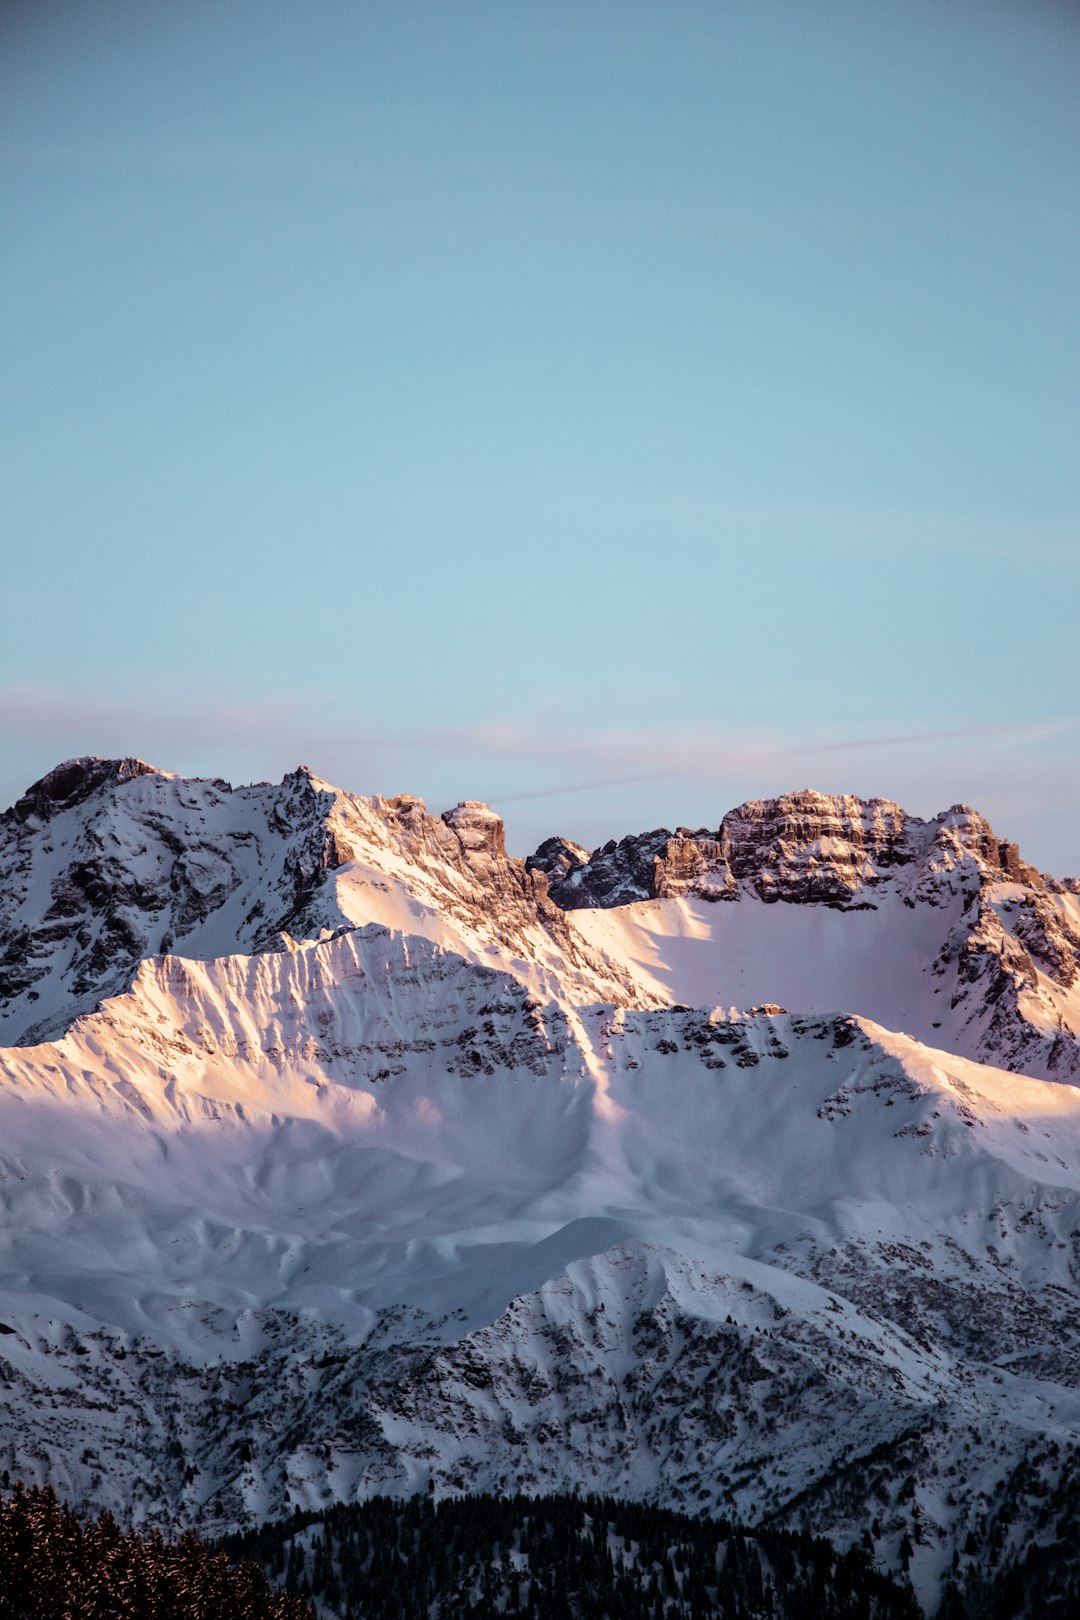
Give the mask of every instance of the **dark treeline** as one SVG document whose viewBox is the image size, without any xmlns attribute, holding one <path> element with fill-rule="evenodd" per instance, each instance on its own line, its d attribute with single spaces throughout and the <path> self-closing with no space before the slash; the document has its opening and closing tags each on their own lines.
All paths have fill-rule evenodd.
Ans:
<svg viewBox="0 0 1080 1620">
<path fill-rule="evenodd" d="M 911 1591 L 878 1573 L 861 1550 L 842 1554 L 811 1535 L 769 1530 L 745 1532 L 718 1521 L 595 1496 L 499 1497 L 476 1495 L 436 1501 L 429 1495 L 400 1501 L 383 1497 L 303 1514 L 224 1541 L 231 1555 L 255 1558 L 292 1593 L 313 1597 L 344 1620 L 491 1620 L 504 1616 L 532 1620 L 775 1620 L 916 1620 L 918 1613 Z"/>
<path fill-rule="evenodd" d="M 938 1620 L 1076 1620 L 1080 1613 L 1080 1456 L 1074 1453 L 1062 1458 L 1058 1445 L 1051 1441 L 1042 1453 L 1022 1460 L 999 1488 L 991 1504 L 970 1531 L 946 1586 Z M 1019 1523 L 1031 1527 L 1018 1546 L 1015 1526 Z"/>
<path fill-rule="evenodd" d="M 861 1549 L 842 1554 L 820 1538 L 772 1529 L 750 1531 L 716 1520 L 597 1496 L 384 1498 L 294 1515 L 209 1547 L 188 1531 L 172 1542 L 157 1532 L 121 1531 L 109 1513 L 86 1522 L 62 1506 L 49 1488 L 19 1488 L 0 1500 L 0 1620 L 313 1620 L 314 1609 L 342 1620 L 679 1620 L 919 1620 L 912 1591 L 879 1572 Z M 1074 1620 L 1080 1613 L 1080 1472 L 1046 1491 L 1048 1540 L 1028 1543 L 1017 1558 L 1006 1556 L 1008 1492 L 958 1555 L 936 1620 Z"/>
<path fill-rule="evenodd" d="M 261 1567 L 251 1561 L 236 1568 L 223 1552 L 210 1549 L 189 1532 L 170 1542 L 157 1533 L 122 1532 L 109 1513 L 86 1523 L 61 1505 L 50 1488 L 17 1488 L 11 1496 L 0 1499 L 0 1620 L 311 1620 L 311 1607 L 299 1597 L 272 1590 Z"/>
</svg>

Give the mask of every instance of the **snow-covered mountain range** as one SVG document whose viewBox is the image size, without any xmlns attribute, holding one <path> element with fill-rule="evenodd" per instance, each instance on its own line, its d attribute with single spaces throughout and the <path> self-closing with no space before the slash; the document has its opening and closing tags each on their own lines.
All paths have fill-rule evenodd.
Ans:
<svg viewBox="0 0 1080 1620">
<path fill-rule="evenodd" d="M 214 1529 L 379 1491 L 589 1487 L 872 1542 L 884 1567 L 895 1568 L 910 1537 L 914 1583 L 928 1609 L 954 1562 L 994 1570 L 1048 1529 L 1039 1514 L 1080 1457 L 1080 884 L 1039 874 L 965 806 L 924 823 L 889 803 L 800 792 L 733 810 L 715 831 L 659 830 L 589 851 L 553 838 L 526 861 L 506 855 L 499 817 L 475 802 L 432 817 L 418 799 L 351 797 L 300 769 L 276 786 L 184 780 L 131 760 L 73 760 L 52 771 L 0 819 L 0 1470 L 51 1483 L 72 1502 Z"/>
</svg>

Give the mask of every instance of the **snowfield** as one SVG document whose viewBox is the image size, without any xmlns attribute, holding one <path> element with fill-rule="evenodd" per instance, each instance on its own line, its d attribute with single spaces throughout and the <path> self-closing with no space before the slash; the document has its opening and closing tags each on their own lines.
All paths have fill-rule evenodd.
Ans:
<svg viewBox="0 0 1080 1620">
<path fill-rule="evenodd" d="M 945 1044 L 937 1034 L 947 1023 L 962 1037 L 963 1020 L 952 1018 L 948 993 L 932 969 L 939 949 L 962 918 L 963 896 L 953 895 L 944 907 L 906 908 L 899 896 L 889 895 L 873 910 L 843 912 L 826 906 L 793 907 L 748 897 L 734 906 L 693 897 L 643 901 L 613 909 L 570 912 L 573 927 L 591 944 L 625 965 L 636 980 L 667 1002 L 744 1007 L 770 1002 L 806 1012 L 852 1011 L 932 1044 Z"/>
</svg>

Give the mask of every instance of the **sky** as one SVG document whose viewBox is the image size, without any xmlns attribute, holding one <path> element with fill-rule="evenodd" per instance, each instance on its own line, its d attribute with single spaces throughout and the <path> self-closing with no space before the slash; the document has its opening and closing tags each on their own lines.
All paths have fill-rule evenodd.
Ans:
<svg viewBox="0 0 1080 1620">
<path fill-rule="evenodd" d="M 243 781 L 276 778 L 300 762 L 353 792 L 420 792 L 434 811 L 471 797 L 502 809 L 517 853 L 556 831 L 588 845 L 657 825 L 715 826 L 733 804 L 799 787 L 894 798 L 920 816 L 968 801 L 1046 871 L 1080 873 L 1080 10 L 1048 1 L 708 0 L 9 0 L 0 10 L 0 524 L 5 607 L 0 645 L 0 802 L 72 754 L 139 755 L 167 769 Z"/>
</svg>

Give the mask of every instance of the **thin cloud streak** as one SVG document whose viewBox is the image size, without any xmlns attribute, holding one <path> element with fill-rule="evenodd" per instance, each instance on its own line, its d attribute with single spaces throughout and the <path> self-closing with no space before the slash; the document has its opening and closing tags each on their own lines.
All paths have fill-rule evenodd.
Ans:
<svg viewBox="0 0 1080 1620">
<path fill-rule="evenodd" d="M 931 731 L 893 734 L 864 738 L 847 739 L 807 745 L 798 745 L 790 751 L 799 754 L 815 754 L 852 751 L 902 745 L 917 745 L 930 742 L 965 740 L 988 737 L 1000 734 L 1000 728 L 980 726 Z"/>
<path fill-rule="evenodd" d="M 656 771 L 646 773 L 552 786 L 544 788 L 492 795 L 492 802 L 500 805 L 595 791 L 605 788 L 613 788 L 672 779 L 672 773 L 667 771 Z"/>
<path fill-rule="evenodd" d="M 6 740 L 68 746 L 77 736 L 89 750 L 123 738 L 125 751 L 151 740 L 167 769 L 169 749 L 239 747 L 271 750 L 276 757 L 289 748 L 318 767 L 320 751 L 339 756 L 342 749 L 391 750 L 397 755 L 454 754 L 531 763 L 547 771 L 568 760 L 610 768 L 562 783 L 545 783 L 491 795 L 496 802 L 515 802 L 673 778 L 713 782 L 743 773 L 774 768 L 788 759 L 894 748 L 919 748 L 942 742 L 982 742 L 1006 749 L 1064 734 L 1078 726 L 1076 717 L 1043 718 L 1026 726 L 975 726 L 804 742 L 758 737 L 710 728 L 687 731 L 678 728 L 568 732 L 501 723 L 395 731 L 323 729 L 302 700 L 276 696 L 257 703 L 198 704 L 177 710 L 163 701 L 135 704 L 70 698 L 53 688 L 18 682 L 0 689 L 0 735 Z"/>
<path fill-rule="evenodd" d="M 732 745 L 731 739 L 717 740 L 713 759 L 672 757 L 667 767 L 633 775 L 603 776 L 529 790 L 519 790 L 491 796 L 494 803 L 508 803 L 589 792 L 649 781 L 687 779 L 719 783 L 754 770 L 776 769 L 787 759 L 903 747 L 917 747 L 942 741 L 996 741 L 999 746 L 1015 746 L 1064 733 L 1077 725 L 1075 718 L 1041 721 L 1025 728 L 983 726 L 885 735 L 871 738 L 843 739 L 811 744 L 787 744 L 762 740 L 749 740 Z M 639 752 L 664 751 L 664 743 L 650 733 L 648 742 L 641 738 L 633 746 Z"/>
<path fill-rule="evenodd" d="M 877 737 L 847 740 L 797 747 L 790 751 L 797 753 L 822 753 L 905 745 L 914 745 L 939 741 L 996 739 L 1001 742 L 1018 744 L 1060 734 L 1075 727 L 1078 721 L 1072 717 L 1043 720 L 1023 727 L 982 726 L 923 732 L 894 734 Z"/>
<path fill-rule="evenodd" d="M 572 731 L 552 725 L 485 724 L 392 731 L 330 725 L 309 698 L 271 695 L 258 702 L 201 701 L 180 705 L 166 693 L 147 692 L 136 702 L 70 696 L 54 687 L 23 682 L 0 686 L 0 802 L 10 803 L 65 755 L 140 755 L 161 768 L 242 782 L 277 778 L 303 761 L 334 783 L 355 792 L 422 791 L 433 803 L 477 796 L 508 812 L 507 843 L 525 852 L 551 833 L 549 814 L 583 844 L 610 838 L 616 819 L 632 832 L 649 823 L 715 824 L 733 804 L 802 786 L 895 799 L 912 812 L 932 814 L 958 799 L 972 803 L 1050 871 L 1078 869 L 1072 820 L 1063 821 L 1063 811 L 1080 793 L 1080 761 L 1075 744 L 1076 717 L 1041 718 L 1023 726 L 968 726 L 857 737 L 794 739 L 753 737 L 717 728 Z M 501 791 L 497 777 L 517 771 Z"/>
</svg>

